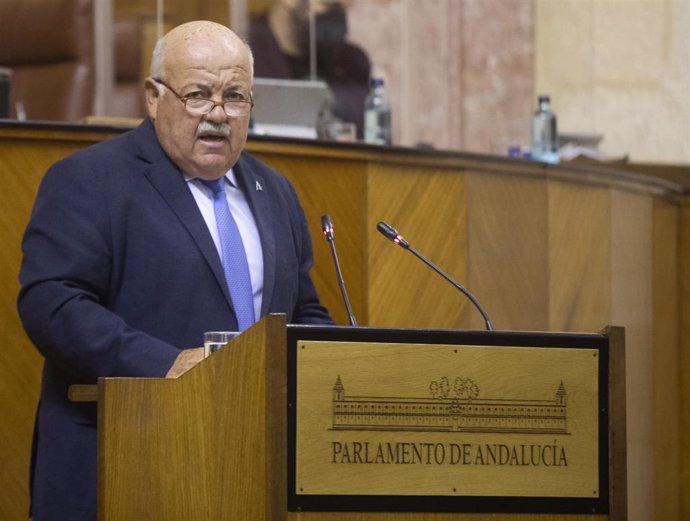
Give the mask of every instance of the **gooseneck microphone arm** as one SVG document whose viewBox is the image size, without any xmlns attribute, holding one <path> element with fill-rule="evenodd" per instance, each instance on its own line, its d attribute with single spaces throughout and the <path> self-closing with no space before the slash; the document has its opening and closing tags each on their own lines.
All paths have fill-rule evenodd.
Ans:
<svg viewBox="0 0 690 521">
<path fill-rule="evenodd" d="M 465 295 L 477 309 L 483 318 L 487 331 L 493 331 L 494 327 L 488 316 L 482 307 L 472 294 L 463 286 L 454 280 L 448 275 L 433 263 L 413 248 L 398 232 L 395 228 L 384 222 L 377 223 L 377 230 L 384 236 L 404 249 L 410 252 Z"/>
<path fill-rule="evenodd" d="M 330 215 L 326 214 L 321 217 L 322 230 L 329 243 L 334 263 L 339 286 L 349 319 L 350 326 L 357 326 L 357 322 L 351 308 L 348 296 L 346 290 L 334 242 L 334 234 L 333 236 L 334 226 Z"/>
</svg>

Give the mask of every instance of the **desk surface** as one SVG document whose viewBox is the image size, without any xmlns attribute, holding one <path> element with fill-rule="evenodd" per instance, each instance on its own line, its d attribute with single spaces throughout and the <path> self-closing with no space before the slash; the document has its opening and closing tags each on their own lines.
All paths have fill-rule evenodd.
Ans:
<svg viewBox="0 0 690 521">
<path fill-rule="evenodd" d="M 536 176 L 615 187 L 658 195 L 682 194 L 690 190 L 690 165 L 618 163 L 604 163 L 585 161 L 576 161 L 552 165 L 524 159 L 457 151 L 390 146 L 371 145 L 360 142 L 346 143 L 250 135 L 247 144 L 247 150 L 253 153 L 276 153 L 292 155 L 305 155 L 387 163 L 466 169 L 508 174 Z M 17 139 L 28 138 L 40 140 L 76 140 L 95 143 L 122 133 L 132 128 L 135 120 L 125 119 L 106 120 L 109 124 L 80 124 L 57 122 L 0 120 L 0 139 Z"/>
</svg>

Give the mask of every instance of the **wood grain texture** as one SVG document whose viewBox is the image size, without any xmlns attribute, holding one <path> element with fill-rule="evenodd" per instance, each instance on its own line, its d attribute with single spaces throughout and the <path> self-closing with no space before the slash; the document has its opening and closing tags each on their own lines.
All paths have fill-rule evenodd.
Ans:
<svg viewBox="0 0 690 521">
<path fill-rule="evenodd" d="M 636 502 L 634 508 L 629 508 L 629 520 L 648 520 L 657 519 L 653 494 L 654 459 L 653 418 L 653 398 L 654 391 L 653 368 L 652 301 L 652 199 L 641 195 L 612 191 L 611 196 L 611 304 L 610 323 L 626 329 L 627 444 L 628 464 L 628 497 Z"/>
<path fill-rule="evenodd" d="M 679 477 L 680 519 L 690 519 L 690 475 L 690 402 L 688 398 L 690 394 L 690 198 L 686 197 L 681 201 L 680 210 L 679 238 L 678 245 L 679 252 L 680 306 L 680 325 L 679 334 L 680 338 L 679 353 L 679 394 L 681 398 L 679 424 L 680 439 L 679 462 L 680 473 Z"/>
<path fill-rule="evenodd" d="M 367 176 L 366 227 L 362 241 L 367 245 L 366 264 L 367 275 L 365 289 L 368 302 L 368 324 L 378 326 L 445 328 L 463 328 L 467 323 L 468 304 L 465 297 L 418 259 L 387 239 L 376 230 L 378 221 L 385 221 L 397 229 L 415 249 L 437 265 L 451 277 L 458 281 L 466 280 L 467 244 L 466 230 L 465 180 L 463 174 L 443 169 L 429 169 L 373 164 L 368 167 Z"/>
<path fill-rule="evenodd" d="M 603 521 L 608 520 L 610 516 L 600 515 L 545 514 L 518 514 L 512 513 L 504 514 L 440 513 L 369 513 L 363 512 L 359 513 L 291 512 L 287 516 L 288 521 Z"/>
<path fill-rule="evenodd" d="M 679 302 L 680 288 L 678 254 L 679 222 L 679 209 L 677 204 L 655 199 L 652 210 L 653 342 L 653 392 L 652 396 L 653 418 L 654 493 L 657 519 L 684 519 L 680 515 L 681 490 L 680 485 L 680 440 L 681 404 L 685 402 L 680 392 L 681 366 L 679 327 Z"/>
<path fill-rule="evenodd" d="M 549 289 L 549 331 L 598 331 L 610 321 L 611 260 L 610 202 L 608 189 L 584 186 L 572 183 L 549 182 L 548 189 L 548 237 L 549 261 L 548 265 Z"/>
<path fill-rule="evenodd" d="M 547 230 L 548 206 L 546 186 L 543 179 L 518 176 L 496 176 L 470 171 L 468 177 L 467 209 L 468 215 L 468 251 L 469 275 L 467 279 L 468 286 L 490 315 L 497 329 L 548 330 L 548 253 Z M 471 317 L 470 326 L 481 330 L 482 323 L 474 312 Z"/>
<path fill-rule="evenodd" d="M 166 520 L 252 519 L 258 521 L 280 518 L 287 509 L 285 489 L 286 431 L 284 426 L 277 426 L 274 418 L 286 418 L 285 316 L 270 316 L 256 324 L 241 336 L 176 380 L 132 378 L 101 379 L 100 384 L 99 411 L 99 520 L 106 521 L 141 519 Z"/>
<path fill-rule="evenodd" d="M 3 361 L 0 367 L 0 458 L 2 470 L 0 477 L 0 518 L 8 520 L 26 519 L 28 510 L 29 458 L 35 412 L 38 400 L 42 359 L 26 336 L 16 311 L 16 300 L 19 290 L 18 274 L 21 258 L 21 240 L 41 177 L 50 164 L 85 145 L 72 133 L 67 134 L 54 131 L 46 133 L 26 130 L 21 132 L 0 133 L 0 208 L 0 237 L 2 244 L 0 251 L 0 341 L 3 351 Z M 104 138 L 101 133 L 96 140 Z"/>
<path fill-rule="evenodd" d="M 286 174 L 297 187 L 313 238 L 316 262 L 312 273 L 322 298 L 341 324 L 347 323 L 327 244 L 320 236 L 320 216 L 328 211 L 335 220 L 338 251 L 355 313 L 362 324 L 422 327 L 482 328 L 480 317 L 456 291 L 410 255 L 391 244 L 373 228 L 381 218 L 397 227 L 416 247 L 474 292 L 500 328 L 596 331 L 606 324 L 625 325 L 628 342 L 629 476 L 633 482 L 628 503 L 630 519 L 649 519 L 657 513 L 673 515 L 674 501 L 678 501 L 679 520 L 690 516 L 690 401 L 681 398 L 690 395 L 690 215 L 688 202 L 672 199 L 675 187 L 666 180 L 596 165 L 561 165 L 554 167 L 485 156 L 299 142 L 259 139 L 250 141 L 248 149 Z M 21 238 L 40 178 L 51 163 L 78 149 L 121 132 L 117 129 L 5 124 L 0 125 L 0 173 L 4 185 L 0 229 L 5 246 L 0 254 L 3 295 L 0 299 L 0 333 L 6 360 L 0 369 L 0 426 L 0 460 L 5 465 L 0 476 L 0 517 L 13 521 L 26 518 L 29 448 L 42 362 L 24 334 L 15 309 Z M 676 434 L 667 416 L 673 412 L 673 381 L 667 370 L 676 362 L 680 414 Z M 672 291 L 674 265 L 680 281 L 676 327 L 668 294 Z M 678 490 L 673 492 L 673 470 L 667 475 L 668 462 L 678 461 Z M 405 519 L 400 515 L 371 514 L 366 519 Z M 311 519 L 334 519 L 334 515 L 293 514 Z M 678 211 L 676 247 L 673 240 L 674 208 Z M 673 353 L 674 326 L 679 339 L 678 353 Z M 451 518 L 456 519 L 496 519 L 490 515 Z M 451 519 L 432 514 L 425 519 Z"/>
<path fill-rule="evenodd" d="M 603 332 L 609 336 L 609 480 L 610 514 L 611 521 L 624 521 L 628 520 L 627 455 L 627 427 L 626 392 L 626 357 L 625 334 L 624 328 L 613 326 L 607 326 Z"/>
</svg>

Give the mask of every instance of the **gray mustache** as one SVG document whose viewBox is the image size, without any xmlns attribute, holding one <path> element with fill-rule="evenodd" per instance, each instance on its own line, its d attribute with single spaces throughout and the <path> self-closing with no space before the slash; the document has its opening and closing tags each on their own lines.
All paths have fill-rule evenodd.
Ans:
<svg viewBox="0 0 690 521">
<path fill-rule="evenodd" d="M 201 121 L 197 128 L 196 133 L 196 137 L 209 134 L 214 135 L 219 135 L 225 137 L 230 136 L 231 132 L 231 128 L 229 124 L 225 123 L 220 123 L 205 121 Z"/>
</svg>

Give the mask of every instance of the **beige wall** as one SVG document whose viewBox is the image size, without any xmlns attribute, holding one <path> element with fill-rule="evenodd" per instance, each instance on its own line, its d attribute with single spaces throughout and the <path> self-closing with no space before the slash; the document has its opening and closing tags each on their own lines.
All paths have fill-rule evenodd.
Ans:
<svg viewBox="0 0 690 521">
<path fill-rule="evenodd" d="M 429 143 L 437 148 L 484 152 L 490 152 L 497 143 L 510 139 L 527 140 L 529 135 L 529 115 L 533 91 L 532 0 L 424 0 L 353 0 L 349 12 L 350 39 L 365 48 L 372 62 L 374 74 L 381 75 L 386 79 L 393 108 L 394 142 L 411 147 L 420 143 Z"/>
<path fill-rule="evenodd" d="M 612 155 L 629 154 L 634 161 L 690 163 L 690 2 L 686 0 L 535 0 L 536 89 L 552 94 L 562 128 L 574 131 L 605 134 L 601 149 Z"/>
<path fill-rule="evenodd" d="M 690 163 L 690 2 L 686 0 L 424 0 L 353 0 L 350 12 L 350 39 L 366 48 L 376 70 L 387 78 L 394 109 L 394 135 L 397 143 L 410 146 L 424 141 L 437 147 L 477 152 L 503 152 L 506 139 L 528 142 L 530 115 L 538 93 L 551 94 L 561 131 L 604 134 L 600 148 L 611 157 L 627 155 L 635 162 Z"/>
</svg>

